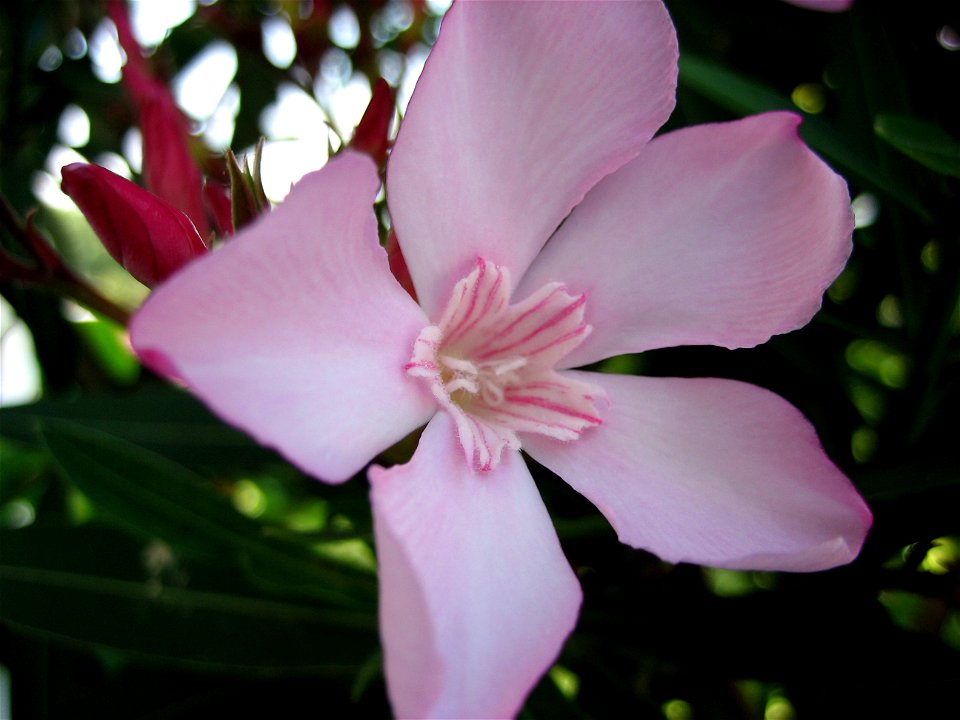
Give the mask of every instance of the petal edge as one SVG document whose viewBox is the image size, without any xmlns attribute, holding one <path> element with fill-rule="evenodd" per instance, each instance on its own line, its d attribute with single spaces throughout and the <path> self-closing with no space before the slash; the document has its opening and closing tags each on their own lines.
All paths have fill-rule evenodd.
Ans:
<svg viewBox="0 0 960 720">
<path fill-rule="evenodd" d="M 524 438 L 524 449 L 593 502 L 613 525 L 623 543 L 653 552 L 669 562 L 689 562 L 733 569 L 815 571 L 851 562 L 859 552 L 872 520 L 870 511 L 851 483 L 826 456 L 812 426 L 797 409 L 769 390 L 737 381 L 708 378 L 653 378 L 570 372 L 605 389 L 611 402 L 601 426 L 568 445 L 535 437 Z"/>
<path fill-rule="evenodd" d="M 298 183 L 283 204 L 258 219 L 219 249 L 193 263 L 156 289 L 131 322 L 131 339 L 141 358 L 177 375 L 220 416 L 250 433 L 261 443 L 275 448 L 306 472 L 331 482 L 341 482 L 356 473 L 376 454 L 427 421 L 436 407 L 431 396 L 402 370 L 419 331 L 427 322 L 421 310 L 393 279 L 378 239 L 372 205 L 379 183 L 373 162 L 349 150 Z"/>
<path fill-rule="evenodd" d="M 397 717 L 481 718 L 510 717 L 517 713 L 530 690 L 555 659 L 568 633 L 574 628 L 581 600 L 580 586 L 563 555 L 552 524 L 521 455 L 510 451 L 496 470 L 476 474 L 465 464 L 452 421 L 443 411 L 429 423 L 411 463 L 387 469 L 374 467 L 369 471 L 381 581 L 381 623 L 389 696 Z"/>
</svg>

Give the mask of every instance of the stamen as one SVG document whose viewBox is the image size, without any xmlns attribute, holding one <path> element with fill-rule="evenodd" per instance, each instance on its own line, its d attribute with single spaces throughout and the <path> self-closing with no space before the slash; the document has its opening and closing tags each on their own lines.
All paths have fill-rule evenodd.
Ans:
<svg viewBox="0 0 960 720">
<path fill-rule="evenodd" d="M 466 378 L 456 378 L 456 379 L 446 384 L 447 392 L 451 394 L 458 391 L 463 390 L 471 394 L 475 394 L 480 391 L 480 387 L 474 382 Z"/>
<path fill-rule="evenodd" d="M 478 369 L 476 365 L 470 361 L 457 358 L 446 355 L 441 355 L 439 359 L 443 365 L 453 370 L 464 373 L 475 375 L 478 373 Z"/>
<path fill-rule="evenodd" d="M 525 366 L 528 362 L 525 358 L 517 357 L 517 358 L 500 363 L 494 369 L 494 373 L 499 376 L 505 375 Z"/>
<path fill-rule="evenodd" d="M 482 389 L 481 396 L 485 402 L 493 406 L 500 405 L 503 401 L 505 396 L 505 392 L 499 385 L 492 383 L 485 383 Z"/>
<path fill-rule="evenodd" d="M 604 396 L 601 389 L 555 371 L 556 363 L 587 337 L 591 328 L 583 322 L 586 297 L 569 295 L 563 285 L 552 282 L 519 303 L 510 304 L 511 283 L 508 270 L 478 258 L 475 269 L 457 283 L 438 324 L 424 328 L 414 346 L 413 358 L 405 367 L 408 374 L 427 380 L 435 397 L 454 420 L 468 463 L 479 473 L 497 467 L 504 450 L 518 450 L 521 445 L 518 433 L 533 432 L 564 441 L 575 440 L 582 432 L 601 423 L 595 403 Z"/>
</svg>

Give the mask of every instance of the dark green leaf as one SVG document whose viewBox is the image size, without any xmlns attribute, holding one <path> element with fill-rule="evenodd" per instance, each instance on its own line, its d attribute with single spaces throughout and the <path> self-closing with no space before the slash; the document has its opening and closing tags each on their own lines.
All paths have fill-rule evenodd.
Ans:
<svg viewBox="0 0 960 720">
<path fill-rule="evenodd" d="M 691 54 L 687 53 L 680 59 L 680 81 L 682 85 L 709 99 L 734 114 L 740 116 L 776 110 L 798 111 L 788 98 L 763 84 Z M 913 191 L 898 180 L 883 172 L 874 159 L 857 150 L 857 144 L 846 137 L 823 118 L 805 115 L 800 134 L 815 150 L 822 154 L 842 171 L 854 177 L 860 182 L 902 202 L 927 220 L 929 215 Z"/>
<path fill-rule="evenodd" d="M 741 116 L 775 110 L 796 110 L 788 98 L 758 82 L 746 78 L 728 69 L 686 52 L 680 59 L 680 80 L 681 84 L 708 98 L 736 115 Z"/>
<path fill-rule="evenodd" d="M 208 465 L 219 468 L 247 467 L 278 460 L 274 453 L 258 445 L 247 436 L 218 420 L 198 401 L 186 393 L 172 388 L 163 387 L 128 395 L 85 395 L 74 400 L 46 399 L 30 405 L 0 409 L 0 435 L 27 443 L 36 443 L 38 423 L 51 419 L 65 419 L 91 429 L 100 430 L 162 454 L 192 467 Z"/>
<path fill-rule="evenodd" d="M 887 501 L 960 487 L 960 471 L 952 467 L 940 468 L 911 466 L 909 467 L 884 467 L 857 477 L 857 486 L 869 501 Z"/>
<path fill-rule="evenodd" d="M 263 576 L 275 590 L 309 595 L 347 606 L 374 607 L 375 582 L 373 577 L 318 556 L 305 545 L 292 540 L 265 536 L 265 527 L 238 513 L 225 499 L 213 494 L 199 477 L 189 470 L 163 457 L 109 435 L 67 422 L 50 420 L 43 424 L 43 435 L 50 451 L 67 476 L 99 508 L 128 529 L 146 538 L 159 538 L 195 556 L 209 559 L 232 558 L 250 569 L 254 576 Z"/>
<path fill-rule="evenodd" d="M 904 154 L 928 168 L 938 173 L 960 178 L 960 141 L 936 125 L 911 118 L 887 115 L 878 115 L 874 123 L 874 130 L 879 137 Z"/>
<path fill-rule="evenodd" d="M 333 609 L 308 602 L 271 599 L 244 585 L 241 578 L 223 573 L 214 566 L 183 566 L 162 543 L 136 541 L 115 529 L 92 526 L 69 528 L 30 528 L 0 533 L 0 616 L 5 622 L 56 639 L 85 643 L 196 668 L 232 671 L 354 674 L 376 649 L 375 619 L 372 612 Z"/>
<path fill-rule="evenodd" d="M 226 161 L 231 187 L 230 192 L 232 203 L 232 215 L 234 231 L 238 231 L 262 213 L 269 211 L 270 205 L 263 188 L 261 176 L 261 163 L 264 141 L 262 136 L 257 144 L 254 157 L 252 170 L 246 157 L 242 169 L 232 151 L 228 150 L 226 154 Z"/>
<path fill-rule="evenodd" d="M 112 321 L 96 319 L 90 321 L 78 322 L 74 326 L 106 374 L 117 383 L 127 385 L 133 384 L 140 375 L 140 365 L 131 352 L 125 345 L 122 339 L 122 328 Z"/>
</svg>

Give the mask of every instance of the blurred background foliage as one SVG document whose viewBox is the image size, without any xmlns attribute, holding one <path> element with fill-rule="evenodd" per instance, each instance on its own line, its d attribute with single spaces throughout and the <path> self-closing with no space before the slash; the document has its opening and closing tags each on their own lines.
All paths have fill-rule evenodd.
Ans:
<svg viewBox="0 0 960 720">
<path fill-rule="evenodd" d="M 521 717 L 766 718 L 948 717 L 955 711 L 960 665 L 960 202 L 960 9 L 955 2 L 888 3 L 859 0 L 850 13 L 820 14 L 772 0 L 667 0 L 679 33 L 682 56 L 678 107 L 667 129 L 782 107 L 804 114 L 803 136 L 850 184 L 858 225 L 853 256 L 811 325 L 755 349 L 679 348 L 611 359 L 602 368 L 616 372 L 738 378 L 770 388 L 794 403 L 814 422 L 826 449 L 867 497 L 877 521 L 860 558 L 850 566 L 812 575 L 733 572 L 667 563 L 620 545 L 596 509 L 543 468 L 533 470 L 586 595 L 580 622 L 556 665 L 533 693 Z M 0 710 L 18 718 L 282 717 L 308 706 L 317 717 L 388 716 L 377 637 L 375 564 L 365 478 L 334 487 L 315 482 L 213 417 L 193 399 L 142 370 L 127 349 L 122 328 L 39 289 L 1 279 L 5 388 L 37 371 L 42 394 L 6 397 L 0 420 Z M 439 26 L 443 3 L 367 0 L 352 2 L 222 0 L 186 6 L 173 21 L 150 20 L 149 62 L 189 106 L 184 71 L 212 54 L 229 72 L 203 108 L 185 107 L 195 130 L 194 156 L 213 175 L 227 146 L 241 153 L 266 135 L 265 172 L 298 156 L 305 166 L 277 179 L 275 195 L 352 131 L 379 75 L 399 89 L 401 108 Z M 113 263 L 56 186 L 58 167 L 81 156 L 138 179 L 137 117 L 119 81 L 117 51 L 103 4 L 78 0 L 16 1 L 0 4 L 0 192 L 20 216 L 37 207 L 35 222 L 76 269 L 116 302 L 134 308 L 146 292 Z M 37 365 L 15 362 L 13 345 L 31 347 Z M 16 239 L 4 230 L 0 244 L 16 255 Z M 412 449 L 401 445 L 385 461 L 402 461 Z"/>
</svg>

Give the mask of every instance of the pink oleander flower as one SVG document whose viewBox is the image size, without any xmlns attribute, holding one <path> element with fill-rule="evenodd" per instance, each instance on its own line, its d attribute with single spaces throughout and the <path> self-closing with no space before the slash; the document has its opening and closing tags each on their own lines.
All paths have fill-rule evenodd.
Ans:
<svg viewBox="0 0 960 720">
<path fill-rule="evenodd" d="M 765 389 L 730 380 L 635 377 L 572 370 L 616 354 L 694 343 L 746 348 L 808 323 L 851 251 L 852 220 L 846 185 L 797 138 L 797 116 L 776 112 L 729 123 L 687 128 L 650 140 L 675 106 L 677 43 L 670 17 L 659 0 L 624 3 L 454 3 L 425 66 L 388 161 L 386 191 L 392 222 L 420 304 L 390 274 L 372 206 L 380 183 L 372 160 L 349 149 L 297 184 L 284 202 L 215 252 L 192 263 L 155 291 L 131 323 L 132 340 L 144 362 L 182 380 L 214 410 L 319 479 L 338 484 L 363 469 L 373 456 L 427 423 L 410 463 L 369 470 L 381 589 L 380 620 L 390 701 L 399 717 L 504 717 L 513 715 L 558 654 L 577 617 L 582 595 L 519 449 L 547 466 L 597 505 L 626 543 L 664 558 L 730 568 L 811 571 L 847 563 L 857 555 L 870 524 L 870 512 L 849 481 L 826 456 L 811 426 L 794 407 Z"/>
<path fill-rule="evenodd" d="M 819 11 L 836 13 L 845 11 L 851 8 L 853 4 L 853 0 L 783 0 L 798 7 Z"/>
</svg>

